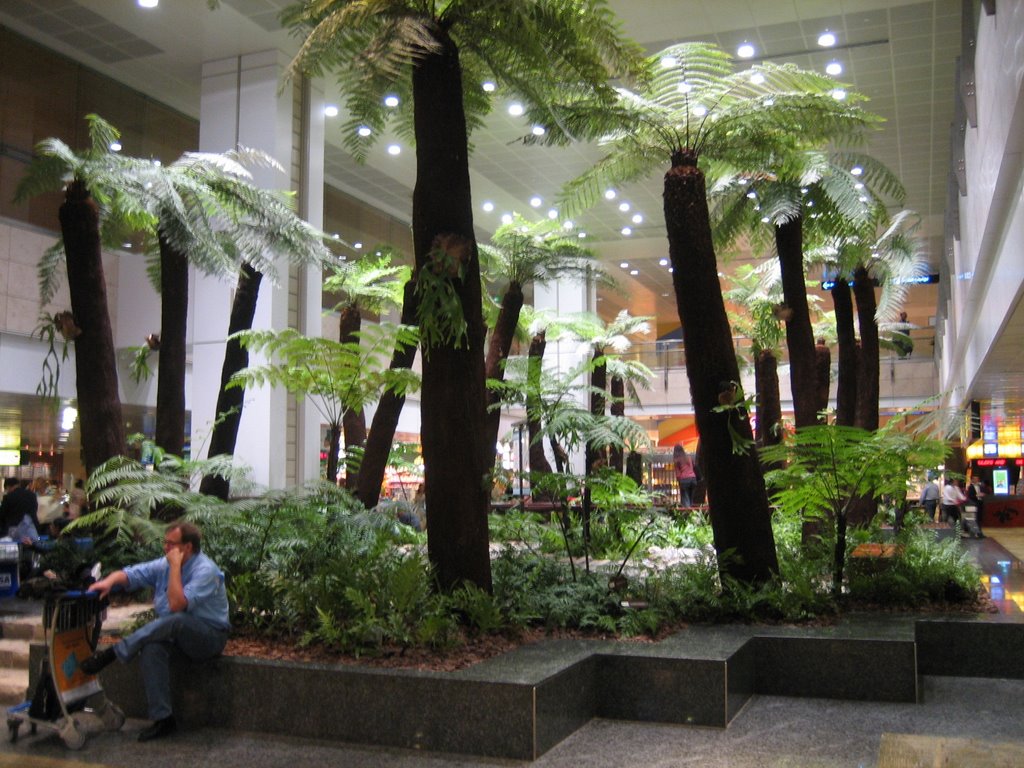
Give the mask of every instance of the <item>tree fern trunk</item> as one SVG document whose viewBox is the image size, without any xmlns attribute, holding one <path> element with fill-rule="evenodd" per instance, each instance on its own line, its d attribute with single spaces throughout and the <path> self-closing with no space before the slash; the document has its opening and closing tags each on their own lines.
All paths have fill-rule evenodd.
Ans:
<svg viewBox="0 0 1024 768">
<path fill-rule="evenodd" d="M 839 277 L 831 290 L 836 322 L 838 353 L 836 424 L 843 426 L 853 426 L 856 414 L 857 390 L 857 355 L 853 316 L 853 306 L 849 284 L 845 278 Z"/>
<path fill-rule="evenodd" d="M 817 413 L 822 414 L 829 408 L 831 379 L 831 353 L 829 348 L 825 343 L 815 345 L 815 388 L 816 398 L 815 407 Z M 826 419 L 822 415 L 819 419 L 819 423 L 824 423 Z"/>
<path fill-rule="evenodd" d="M 755 359 L 755 379 L 757 415 L 756 441 L 759 448 L 779 444 L 782 440 L 782 422 L 781 401 L 779 389 L 778 358 L 769 350 L 760 350 Z"/>
<path fill-rule="evenodd" d="M 127 453 L 121 402 L 119 396 L 116 357 L 110 321 L 99 231 L 99 211 L 83 182 L 75 181 L 68 186 L 59 216 L 66 257 L 69 291 L 74 320 L 81 332 L 74 340 L 78 406 L 81 429 L 81 442 L 86 472 L 90 473 L 109 458 Z"/>
<path fill-rule="evenodd" d="M 625 384 L 622 378 L 618 376 L 612 376 L 610 380 L 610 393 L 611 397 L 610 414 L 617 417 L 625 417 Z M 609 453 L 609 462 L 611 467 L 621 474 L 624 470 L 624 449 L 619 446 L 613 446 Z"/>
<path fill-rule="evenodd" d="M 485 365 L 485 378 L 504 381 L 504 364 L 510 352 L 524 299 L 522 288 L 518 283 L 512 281 L 504 294 L 495 327 L 489 340 Z M 500 429 L 501 411 L 498 405 L 501 398 L 489 388 L 486 392 L 486 403 L 487 407 L 483 462 L 485 467 L 492 468 L 495 460 L 495 450 Z"/>
<path fill-rule="evenodd" d="M 155 443 L 168 454 L 182 457 L 184 448 L 186 353 L 189 266 L 186 255 L 174 248 L 161 236 L 159 240 L 160 256 L 160 289 L 161 311 L 160 342 L 156 404 Z"/>
<path fill-rule="evenodd" d="M 790 313 L 785 325 L 795 423 L 797 429 L 817 423 L 815 388 L 815 364 L 814 341 L 808 305 L 802 246 L 802 219 L 797 217 L 775 228 L 775 236 L 780 268 L 784 299 Z"/>
<path fill-rule="evenodd" d="M 406 396 L 397 394 L 389 390 L 383 393 L 377 405 L 365 443 L 365 447 L 359 472 L 356 496 L 367 509 L 371 509 L 377 505 L 395 433 Z M 390 365 L 391 370 L 411 370 L 417 350 L 415 345 L 396 344 Z M 411 279 L 405 284 L 401 321 L 403 325 L 416 325 L 415 281 Z"/>
<path fill-rule="evenodd" d="M 528 426 L 529 448 L 529 468 L 531 474 L 550 473 L 552 469 L 544 451 L 542 436 L 541 401 L 540 393 L 543 365 L 543 358 L 546 347 L 546 334 L 542 331 L 534 336 L 530 343 L 528 355 L 527 390 L 526 402 Z"/>
<path fill-rule="evenodd" d="M 749 422 L 742 410 L 714 411 L 724 400 L 731 401 L 730 387 L 741 380 L 722 294 L 711 233 L 703 172 L 698 168 L 696 155 L 680 152 L 672 157 L 672 168 L 665 174 L 664 207 L 678 311 L 683 329 L 687 373 L 707 470 L 708 498 L 715 545 L 722 574 L 747 583 L 764 583 L 778 572 L 768 500 Z M 750 443 L 745 453 L 734 452 L 733 433 Z M 730 549 L 736 557 L 726 557 Z"/>
<path fill-rule="evenodd" d="M 211 436 L 207 456 L 234 455 L 244 401 L 245 389 L 241 387 L 228 389 L 227 384 L 234 374 L 248 367 L 249 359 L 248 352 L 236 339 L 229 339 L 226 344 L 216 407 L 216 419 Z M 243 263 L 238 278 L 229 318 L 228 335 L 251 329 L 257 305 L 262 274 L 248 263 Z M 204 475 L 200 485 L 200 492 L 227 500 L 230 493 L 230 483 L 228 479 L 217 475 Z"/>
<path fill-rule="evenodd" d="M 364 412 L 362 408 L 355 409 L 349 408 L 344 411 L 342 419 L 342 428 L 345 439 L 346 453 L 346 473 L 345 488 L 354 492 L 358 486 L 358 467 L 361 463 L 358 455 L 365 446 L 367 433 Z M 357 307 L 346 307 L 341 311 L 339 319 L 339 342 L 344 344 L 349 343 L 358 343 L 362 319 L 361 313 Z"/>
<path fill-rule="evenodd" d="M 855 426 L 872 431 L 878 429 L 879 423 L 879 340 L 876 313 L 877 306 L 873 281 L 865 268 L 861 267 L 854 272 L 853 292 L 856 299 L 857 315 L 861 343 L 857 371 L 857 388 Z"/>
<path fill-rule="evenodd" d="M 474 232 L 468 160 L 468 141 L 463 102 L 461 66 L 456 45 L 442 28 L 431 29 L 438 46 L 418 60 L 413 71 L 414 124 L 418 172 L 413 197 L 412 225 L 417 275 L 438 267 L 436 256 L 442 251 L 461 268 L 461 274 L 450 281 L 460 304 L 466 331 L 459 347 L 453 342 L 423 345 L 421 436 L 425 469 L 425 485 L 428 527 L 428 555 L 440 587 L 448 591 L 466 580 L 489 592 L 491 583 L 487 520 L 489 492 L 482 461 L 485 417 L 484 372 L 484 332 L 479 261 Z"/>
</svg>

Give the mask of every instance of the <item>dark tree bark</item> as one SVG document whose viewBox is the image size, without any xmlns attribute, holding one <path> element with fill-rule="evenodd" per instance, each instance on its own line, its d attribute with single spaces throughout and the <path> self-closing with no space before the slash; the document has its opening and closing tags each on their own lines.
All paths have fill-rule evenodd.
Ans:
<svg viewBox="0 0 1024 768">
<path fill-rule="evenodd" d="M 752 432 L 747 417 L 739 408 L 716 413 L 714 409 L 724 403 L 732 404 L 740 377 L 718 275 L 718 269 L 712 241 L 704 176 L 693 153 L 679 152 L 673 155 L 671 169 L 665 174 L 664 207 L 678 311 L 683 329 L 687 373 L 707 472 L 708 496 L 714 541 L 722 574 L 746 583 L 763 583 L 779 572 L 770 517 L 770 510 L 757 451 L 753 447 L 741 454 L 733 451 L 733 431 L 752 443 Z M 736 557 L 724 556 L 731 549 Z"/>
<path fill-rule="evenodd" d="M 599 362 L 604 353 L 600 350 L 595 350 L 593 354 L 594 367 L 591 374 L 590 413 L 596 417 L 606 416 L 607 368 L 604 362 Z M 598 467 L 606 462 L 606 451 L 604 446 L 598 447 L 594 446 L 588 441 L 585 447 L 585 476 L 590 477 Z M 584 489 L 582 504 L 582 530 L 584 543 L 588 548 L 591 538 L 592 496 L 589 482 Z"/>
<path fill-rule="evenodd" d="M 762 350 L 758 353 L 755 363 L 755 380 L 757 416 L 756 443 L 761 448 L 779 444 L 782 440 L 782 420 L 781 401 L 779 389 L 778 359 L 770 350 Z"/>
<path fill-rule="evenodd" d="M 357 489 L 359 459 L 350 449 L 354 448 L 359 449 L 364 448 L 367 437 L 365 415 L 362 408 L 346 408 L 343 414 L 342 425 L 346 448 L 346 471 L 345 488 L 353 492 Z M 361 311 L 356 307 L 349 306 L 342 310 L 339 317 L 339 343 L 357 343 L 362 320 Z M 333 478 L 328 471 L 328 480 L 335 483 L 337 479 L 337 451 L 339 446 L 332 447 L 335 464 L 335 473 Z M 330 470 L 330 458 L 327 469 Z"/>
<path fill-rule="evenodd" d="M 365 448 L 358 477 L 357 496 L 367 509 L 371 509 L 377 505 L 396 429 L 406 397 L 388 390 L 383 393 L 377 405 L 365 443 Z M 405 284 L 401 321 L 403 325 L 416 325 L 415 279 L 411 279 Z M 391 370 L 407 370 L 412 367 L 417 349 L 415 345 L 396 344 L 390 365 Z"/>
<path fill-rule="evenodd" d="M 877 430 L 879 425 L 879 338 L 876 317 L 876 299 L 873 281 L 866 269 L 860 266 L 854 273 L 853 292 L 856 300 L 858 324 L 861 344 L 857 370 L 856 405 L 855 426 L 871 431 Z"/>
<path fill-rule="evenodd" d="M 802 218 L 797 217 L 774 229 L 779 261 L 784 300 L 789 312 L 785 324 L 795 424 L 797 429 L 817 423 L 814 339 L 807 298 L 802 246 Z"/>
<path fill-rule="evenodd" d="M 328 424 L 328 453 L 326 471 L 326 476 L 328 481 L 334 483 L 337 481 L 338 462 L 338 456 L 340 448 L 341 429 L 341 425 L 334 423 Z"/>
<path fill-rule="evenodd" d="M 81 442 L 86 472 L 90 473 L 102 463 L 115 456 L 124 455 L 127 451 L 121 402 L 119 396 L 116 357 L 110 321 L 99 231 L 99 211 L 86 186 L 79 180 L 68 185 L 59 215 L 65 251 L 71 305 L 75 323 L 82 332 L 74 339 L 77 395 L 81 432 Z"/>
<path fill-rule="evenodd" d="M 208 457 L 234 454 L 244 401 L 245 387 L 226 388 L 234 374 L 248 367 L 249 359 L 248 351 L 235 339 L 229 339 L 226 344 L 216 408 L 216 419 L 209 442 Z M 229 319 L 228 335 L 251 329 L 256 310 L 260 286 L 263 274 L 247 263 L 243 263 L 237 282 Z M 217 475 L 204 475 L 200 485 L 200 492 L 227 500 L 230 493 L 230 483 L 228 479 Z"/>
<path fill-rule="evenodd" d="M 155 444 L 169 454 L 182 457 L 185 437 L 185 384 L 189 265 L 186 255 L 174 248 L 161 236 L 159 240 L 160 256 L 160 276 L 161 323 L 156 405 Z"/>
<path fill-rule="evenodd" d="M 482 464 L 485 417 L 484 370 L 484 337 L 479 260 L 474 232 L 468 160 L 468 143 L 462 91 L 462 75 L 457 46 L 442 27 L 431 29 L 438 48 L 425 53 L 413 69 L 414 125 L 418 172 L 413 197 L 413 235 L 417 274 L 442 267 L 436 258 L 441 251 L 460 267 L 461 274 L 450 278 L 461 307 L 466 330 L 462 343 L 423 344 L 421 432 L 425 474 L 429 558 L 440 588 L 448 591 L 466 580 L 490 593 L 492 585 L 488 543 L 488 489 Z"/>
<path fill-rule="evenodd" d="M 550 473 L 552 469 L 544 451 L 541 432 L 542 428 L 540 391 L 544 354 L 546 346 L 546 333 L 542 331 L 533 337 L 529 347 L 527 380 L 528 380 L 526 405 L 527 409 L 529 445 L 529 463 L 530 473 Z"/>
<path fill-rule="evenodd" d="M 815 366 L 816 398 L 815 407 L 817 413 L 822 414 L 828 410 L 831 380 L 831 353 L 829 348 L 823 341 L 815 345 Z M 823 414 L 819 419 L 819 423 L 825 423 L 826 419 Z"/>
<path fill-rule="evenodd" d="M 625 413 L 625 384 L 622 378 L 618 376 L 612 376 L 610 380 L 610 387 L 611 403 L 609 408 L 611 416 L 624 417 Z M 611 448 L 610 452 L 609 461 L 610 466 L 618 472 L 622 473 L 624 469 L 624 450 L 620 447 L 616 446 Z"/>
<path fill-rule="evenodd" d="M 504 381 L 504 364 L 510 352 L 524 299 L 522 285 L 512 281 L 503 296 L 495 327 L 489 339 L 485 364 L 485 378 Z M 484 466 L 489 470 L 493 468 L 501 416 L 500 399 L 495 391 L 488 389 L 486 393 L 486 430 L 484 442 Z"/>
<path fill-rule="evenodd" d="M 837 334 L 838 357 L 836 424 L 842 426 L 853 426 L 855 421 L 857 396 L 857 355 L 852 298 L 849 284 L 845 278 L 839 277 L 831 290 L 835 315 Z"/>
</svg>

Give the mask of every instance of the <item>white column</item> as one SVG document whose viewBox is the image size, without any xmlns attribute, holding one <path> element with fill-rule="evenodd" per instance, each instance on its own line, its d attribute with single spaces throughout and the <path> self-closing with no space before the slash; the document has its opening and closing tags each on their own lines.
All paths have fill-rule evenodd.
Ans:
<svg viewBox="0 0 1024 768">
<path fill-rule="evenodd" d="M 254 181 L 267 189 L 292 189 L 293 157 L 297 152 L 298 132 L 293 131 L 293 91 L 291 86 L 281 89 L 281 75 L 289 59 L 280 51 L 267 51 L 204 63 L 201 102 L 200 150 L 218 153 L 240 145 L 265 151 L 287 170 L 253 169 Z M 193 342 L 192 455 L 205 456 L 215 412 L 234 282 L 196 274 L 190 309 Z M 287 396 L 283 388 L 247 390 L 235 453 L 237 460 L 252 467 L 254 482 L 276 488 L 287 485 Z M 253 327 L 259 329 L 284 329 L 289 321 L 288 263 L 279 263 L 275 281 L 266 276 L 262 282 Z M 319 272 L 305 269 L 299 279 L 297 325 L 305 332 L 320 332 L 310 313 L 319 317 Z M 318 226 L 322 217 L 322 187 L 323 125 L 313 132 L 315 150 L 305 184 L 309 215 Z M 310 438 L 305 409 L 300 403 L 296 473 L 300 479 L 309 476 L 309 450 L 304 446 Z"/>
<path fill-rule="evenodd" d="M 534 289 L 534 304 L 537 309 L 548 309 L 559 315 L 567 315 L 587 311 L 593 312 L 596 301 L 596 288 L 591 284 L 576 280 L 562 279 L 542 285 L 536 285 Z M 555 367 L 560 374 L 564 374 L 579 365 L 586 356 L 577 340 L 549 341 L 546 346 L 544 360 L 545 368 Z M 573 472 L 580 474 L 584 473 L 584 455 L 582 449 L 569 454 Z M 580 398 L 581 405 L 585 408 L 589 407 L 589 401 L 584 394 Z M 554 461 L 546 441 L 545 450 L 549 460 Z M 578 383 L 583 386 L 589 382 L 582 380 Z"/>
</svg>

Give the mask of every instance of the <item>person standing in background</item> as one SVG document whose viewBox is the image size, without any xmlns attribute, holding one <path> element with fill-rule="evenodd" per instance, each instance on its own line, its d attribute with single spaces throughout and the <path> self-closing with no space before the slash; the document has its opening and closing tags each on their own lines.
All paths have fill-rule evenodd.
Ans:
<svg viewBox="0 0 1024 768">
<path fill-rule="evenodd" d="M 920 494 L 920 502 L 927 516 L 930 521 L 935 521 L 935 515 L 938 505 L 940 497 L 940 490 L 934 476 L 929 472 L 927 482 L 923 487 Z"/>
<path fill-rule="evenodd" d="M 692 507 L 692 495 L 697 482 L 696 473 L 692 459 L 681 444 L 676 444 L 673 450 L 673 462 L 675 474 L 679 488 L 681 506 L 687 508 Z"/>
</svg>

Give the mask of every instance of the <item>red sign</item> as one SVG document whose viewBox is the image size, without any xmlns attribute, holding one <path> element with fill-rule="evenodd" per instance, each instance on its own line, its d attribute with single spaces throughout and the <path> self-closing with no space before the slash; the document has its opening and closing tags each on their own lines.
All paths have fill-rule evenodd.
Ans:
<svg viewBox="0 0 1024 768">
<path fill-rule="evenodd" d="M 979 467 L 1005 466 L 1006 462 L 1006 459 L 979 459 L 974 462 L 974 464 Z M 1021 462 L 1018 459 L 1018 464 Z"/>
</svg>

